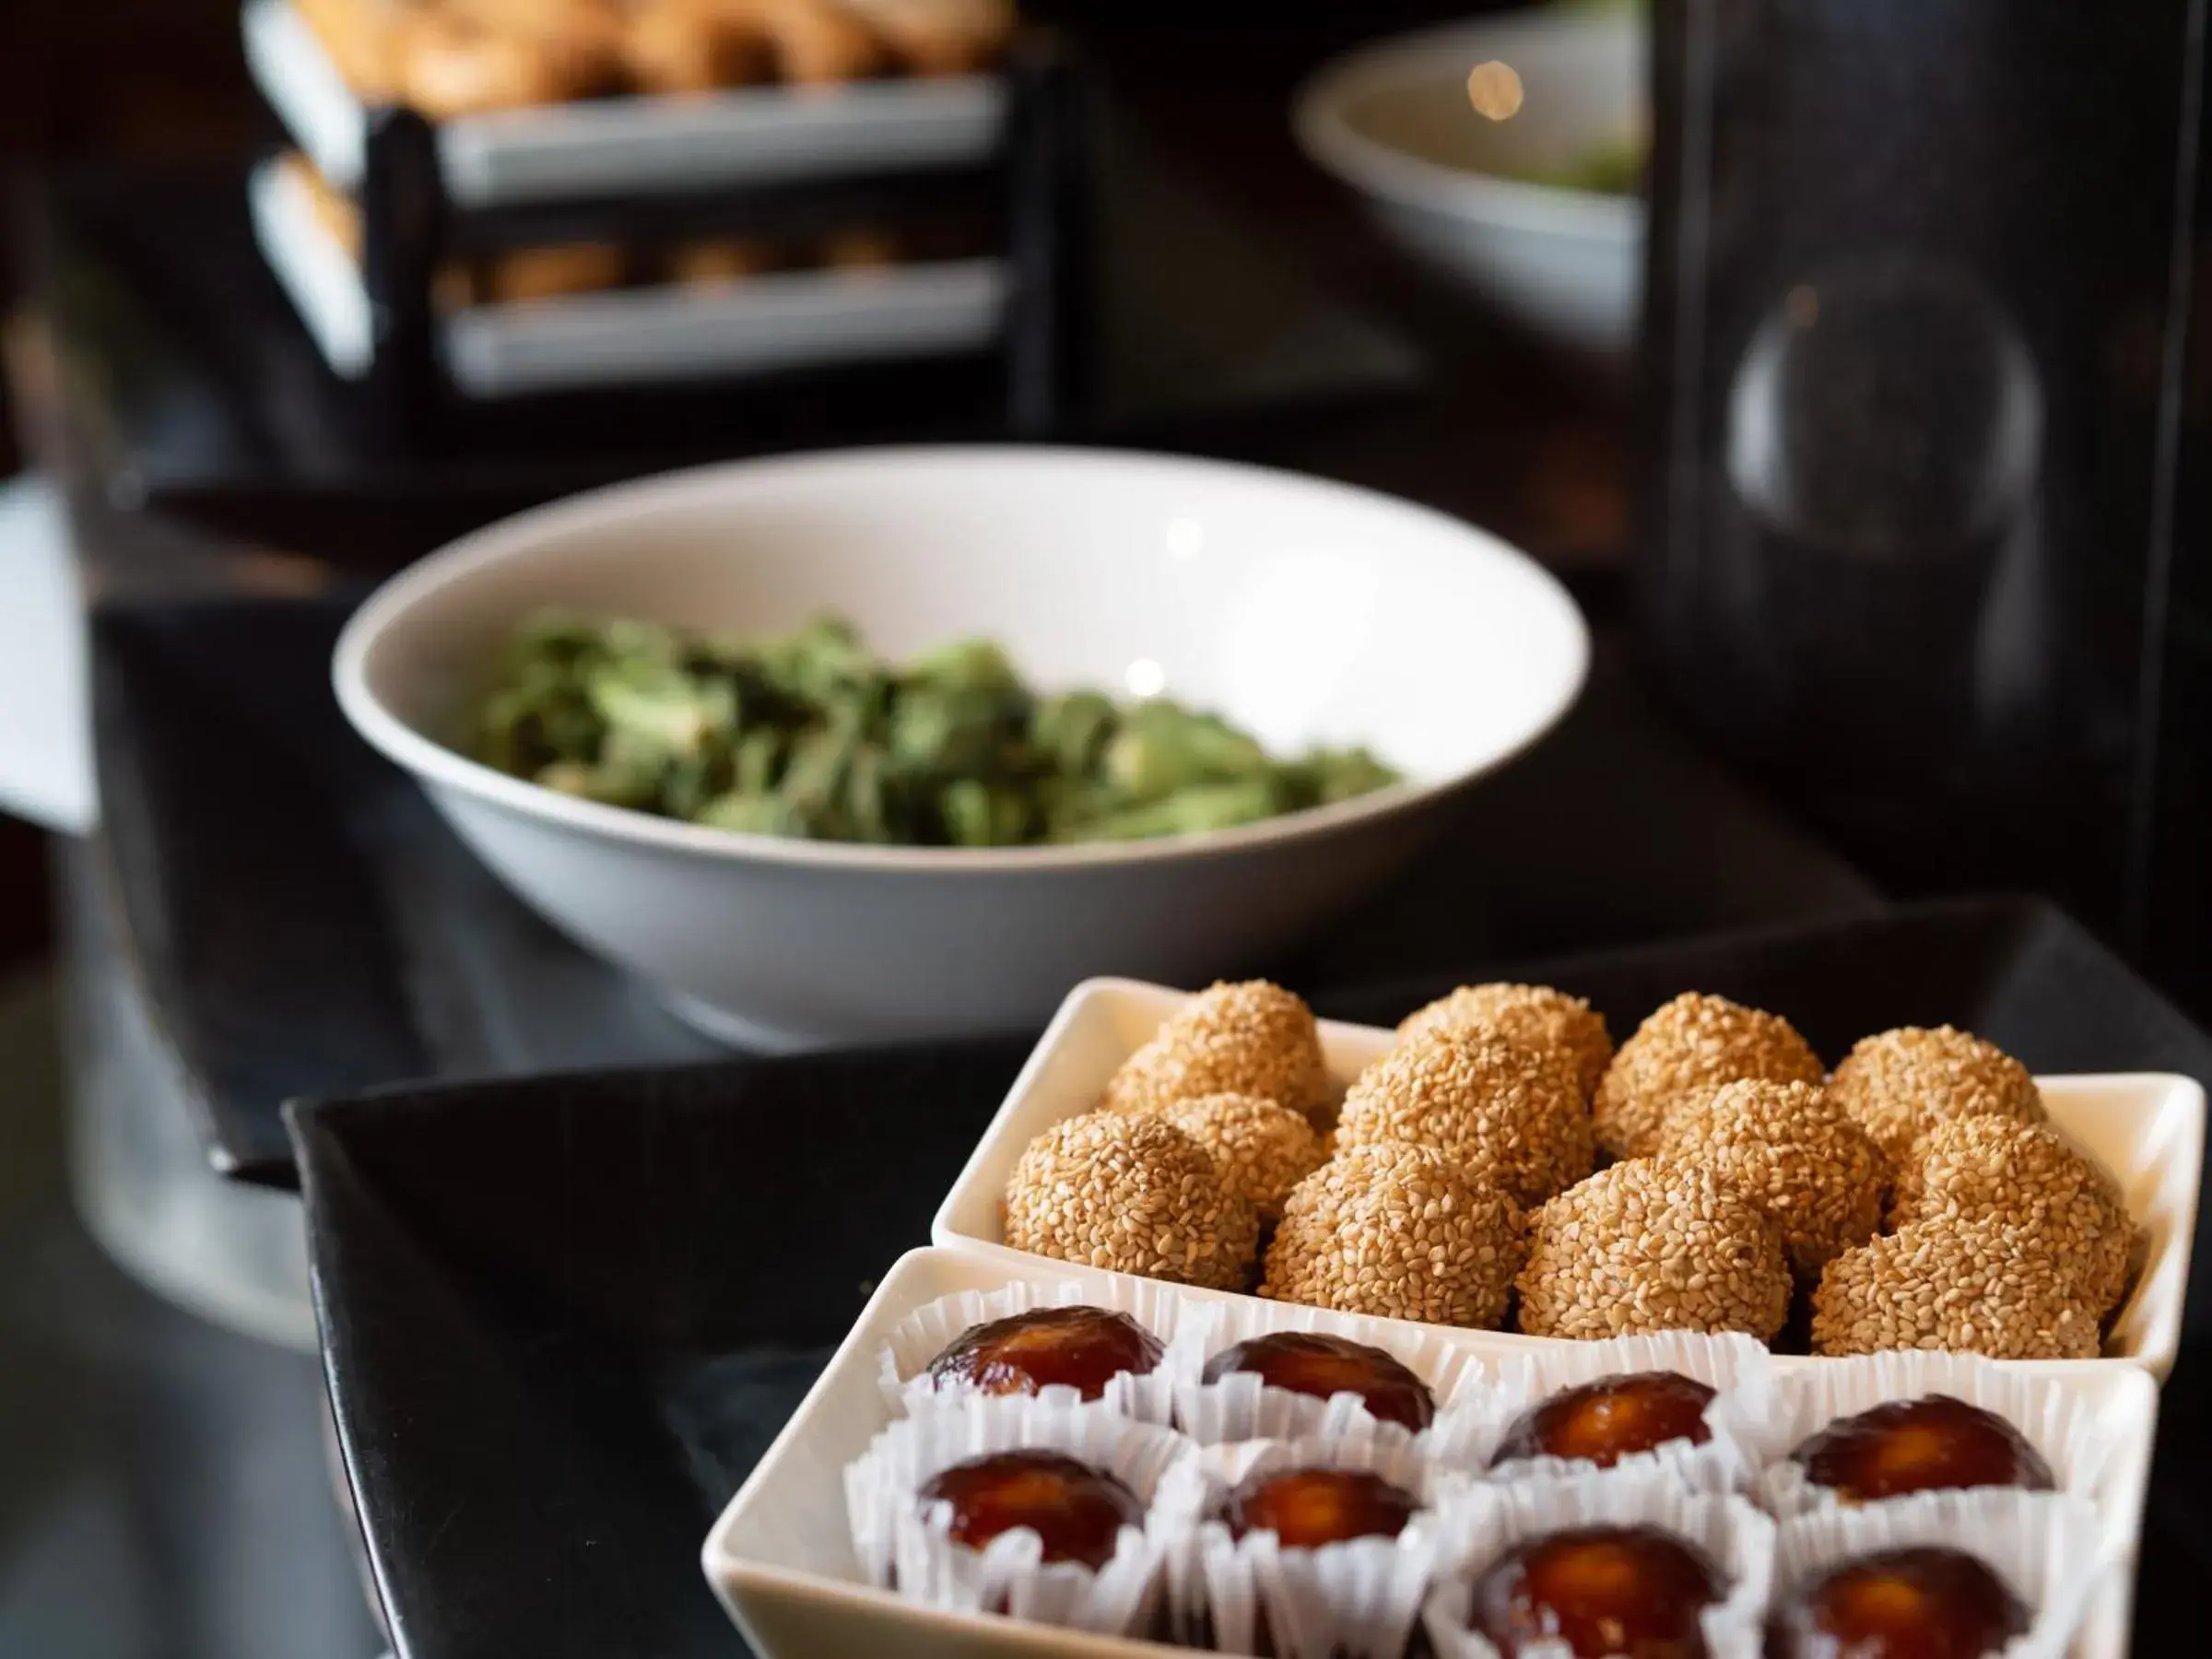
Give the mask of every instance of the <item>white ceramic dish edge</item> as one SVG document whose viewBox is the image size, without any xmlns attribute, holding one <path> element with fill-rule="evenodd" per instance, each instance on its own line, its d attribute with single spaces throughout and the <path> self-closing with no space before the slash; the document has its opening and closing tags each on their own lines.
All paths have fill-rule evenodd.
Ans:
<svg viewBox="0 0 2212 1659">
<path fill-rule="evenodd" d="M 709 1582 L 747 1639 L 770 1659 L 829 1651 L 1077 1654 L 1110 1659 L 1174 1651 L 1147 1641 L 1096 1637 L 993 1617 L 947 1613 L 917 1606 L 859 1582 L 843 1533 L 841 1468 L 888 1419 L 876 1369 L 879 1346 L 888 1331 L 915 1308 L 958 1289 L 994 1289 L 1011 1282 L 1111 1281 L 1122 1277 L 1029 1257 L 1002 1262 L 959 1246 L 912 1251 L 891 1267 L 813 1388 L 714 1524 L 701 1549 L 701 1564 Z M 2076 1659 L 2122 1659 L 2126 1648 L 2133 1579 L 2155 1421 L 2158 1389 L 2138 1367 L 2043 1367 L 2062 1387 L 2081 1393 L 2112 1424 L 2122 1449 L 2093 1498 L 2118 1565 L 2096 1594 L 2076 1645 Z M 1482 1361 L 1513 1353 L 1494 1333 L 1451 1333 L 1451 1345 Z M 1385 1323 L 1347 1317 L 1351 1327 Z"/>
<path fill-rule="evenodd" d="M 2177 1353 L 2197 1204 L 2206 1118 L 2205 1090 L 2193 1079 L 2162 1073 L 2038 1078 L 2054 1119 L 2121 1175 L 2134 1215 L 2153 1228 L 2152 1252 L 2118 1326 L 2133 1342 L 2127 1353 L 2095 1359 L 2041 1362 L 2059 1369 L 2139 1366 L 2162 1381 Z M 1006 1178 L 1028 1142 L 1050 1124 L 1091 1107 L 1114 1068 L 1188 994 L 1130 981 L 1096 980 L 1075 988 L 1058 1012 L 961 1172 L 933 1223 L 932 1241 L 1018 1261 L 1038 1260 L 1000 1242 L 998 1206 Z M 1341 1085 L 1395 1041 L 1389 1030 L 1322 1022 L 1322 1041 L 1333 1076 Z M 2101 1118 L 2083 1108 L 2117 1100 L 2143 1133 L 2134 1145 L 2118 1146 L 2109 1111 Z M 1557 1340 L 1500 1332 L 1496 1340 L 1518 1347 L 1549 1347 Z M 1813 1356 L 1776 1356 L 1784 1370 L 1821 1363 Z"/>
</svg>

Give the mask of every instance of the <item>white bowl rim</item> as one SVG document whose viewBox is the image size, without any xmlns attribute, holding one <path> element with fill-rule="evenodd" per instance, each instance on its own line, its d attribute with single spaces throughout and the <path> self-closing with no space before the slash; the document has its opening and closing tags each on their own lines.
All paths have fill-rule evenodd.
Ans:
<svg viewBox="0 0 2212 1659">
<path fill-rule="evenodd" d="M 1608 13 L 1581 16 L 1533 13 L 1432 27 L 1368 43 L 1330 60 L 1300 84 L 1293 97 L 1291 124 L 1295 137 L 1310 159 L 1345 182 L 1399 206 L 1551 235 L 1627 244 L 1641 235 L 1644 204 L 1634 196 L 1538 183 L 1430 160 L 1374 140 L 1347 121 L 1344 108 L 1355 95 L 1390 83 L 1441 50 L 1476 48 L 1491 41 L 1501 51 L 1513 37 L 1575 30 L 1600 32 L 1636 27 L 1633 18 Z"/>
<path fill-rule="evenodd" d="M 1576 702 L 1589 672 L 1588 626 L 1561 582 L 1534 559 L 1489 532 L 1424 505 L 1360 487 L 1280 468 L 1141 451 L 1022 444 L 869 446 L 714 463 L 594 488 L 500 520 L 427 556 L 382 584 L 349 618 L 334 650 L 332 678 L 338 703 L 355 730 L 377 750 L 421 780 L 527 817 L 618 841 L 721 859 L 856 871 L 1006 876 L 1214 857 L 1350 829 L 1439 801 L 1528 750 L 1555 726 Z M 367 684 L 367 663 L 382 638 L 449 582 L 479 570 L 524 557 L 541 537 L 632 512 L 654 498 L 715 489 L 735 477 L 942 465 L 949 463 L 1181 471 L 1273 484 L 1428 522 L 1467 541 L 1478 553 L 1519 569 L 1566 629 L 1568 661 L 1553 696 L 1517 738 L 1482 761 L 1426 782 L 1402 782 L 1348 800 L 1225 830 L 1141 840 L 1006 848 L 912 847 L 806 840 L 724 830 L 570 796 L 490 767 L 418 732 L 385 707 Z"/>
</svg>

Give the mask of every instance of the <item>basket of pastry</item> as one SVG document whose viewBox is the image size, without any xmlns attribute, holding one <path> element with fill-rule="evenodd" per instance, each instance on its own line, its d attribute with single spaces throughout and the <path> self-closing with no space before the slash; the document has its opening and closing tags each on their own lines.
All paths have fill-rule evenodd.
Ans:
<svg viewBox="0 0 2212 1659">
<path fill-rule="evenodd" d="M 1047 43 L 1014 41 L 1011 0 L 249 0 L 243 21 L 249 65 L 292 145 L 254 171 L 249 206 L 263 254 L 334 373 L 370 387 L 380 420 L 402 439 L 428 434 L 455 411 L 627 387 L 751 385 L 849 371 L 1003 359 L 1005 372 L 980 382 L 1022 428 L 1048 425 L 1069 373 L 1068 240 L 1080 193 L 1065 60 Z"/>
</svg>

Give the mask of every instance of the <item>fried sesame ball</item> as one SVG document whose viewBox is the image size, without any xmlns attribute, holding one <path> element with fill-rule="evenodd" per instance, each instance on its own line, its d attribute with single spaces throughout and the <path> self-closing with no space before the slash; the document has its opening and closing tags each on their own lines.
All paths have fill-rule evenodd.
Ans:
<svg viewBox="0 0 2212 1659">
<path fill-rule="evenodd" d="M 2098 1315 L 2079 1298 L 2073 1275 L 2033 1230 L 1992 1220 L 1969 1221 L 1947 1216 L 1915 1222 L 1839 1255 L 1830 1263 L 1813 1297 L 1811 1347 L 1816 1355 L 1842 1356 L 1900 1348 L 1971 1351 L 1999 1359 L 2082 1359 L 2097 1357 L 2100 1348 Z"/>
<path fill-rule="evenodd" d="M 1670 1330 L 1742 1331 L 1766 1341 L 1782 1329 L 1793 1287 L 1779 1232 L 1760 1212 L 1707 1169 L 1666 1159 L 1636 1159 L 1615 1164 L 1547 1202 L 1529 1218 L 1529 1254 L 1519 1277 L 1520 1329 L 1531 1335 L 1588 1340 Z"/>
<path fill-rule="evenodd" d="M 1227 1182 L 1212 1157 L 1186 1132 L 1159 1116 L 1095 1112 L 1065 1121 L 1037 1137 L 1018 1160 L 1007 1184 L 1004 1208 L 1004 1240 L 1010 1247 L 1053 1258 L 1213 1288 L 1242 1288 L 1257 1253 L 1257 1216 L 1249 1199 Z"/>
<path fill-rule="evenodd" d="M 1226 1180 L 1253 1204 L 1264 1223 L 1279 1218 L 1284 1203 L 1299 1182 L 1325 1160 L 1321 1137 L 1301 1113 L 1256 1096 L 1225 1094 L 1176 1102 L 1158 1113 L 1182 1130 L 1210 1154 Z"/>
<path fill-rule="evenodd" d="M 1588 1174 L 1594 1159 L 1590 1120 L 1571 1060 L 1557 1051 L 1524 1045 L 1481 1027 L 1439 1026 L 1422 1032 L 1368 1066 L 1348 1090 L 1335 1131 L 1339 1148 L 1398 1141 L 1434 1147 L 1473 1175 L 1488 1178 L 1522 1205 L 1538 1203 Z"/>
<path fill-rule="evenodd" d="M 1431 1324 L 1492 1329 L 1502 1324 L 1523 1245 L 1521 1212 L 1506 1193 L 1472 1178 L 1433 1149 L 1394 1144 L 1347 1150 L 1307 1177 L 1292 1193 L 1267 1256 L 1261 1295 L 1280 1300 Z"/>
<path fill-rule="evenodd" d="M 1801 1277 L 1811 1281 L 1841 1250 L 1865 1242 L 1878 1228 L 1888 1164 L 1859 1124 L 1814 1083 L 1743 1080 L 1678 1100 L 1667 1114 L 1661 1136 L 1662 1155 L 1704 1167 L 1762 1211 L 1780 1231 L 1793 1269 Z"/>
<path fill-rule="evenodd" d="M 2049 1253 L 2074 1272 L 2080 1298 L 2099 1318 L 2117 1304 L 2128 1280 L 2134 1232 L 2123 1194 L 2112 1176 L 2051 1127 L 1993 1114 L 1979 1114 L 1939 1124 L 1918 1141 L 1906 1170 L 1900 1171 L 1890 1215 L 1894 1227 L 1947 1217 L 1966 1221 L 2007 1220 L 2040 1232 Z"/>
<path fill-rule="evenodd" d="M 1942 1121 L 1990 1112 L 2025 1123 L 2042 1123 L 2046 1114 L 2033 1078 L 2023 1065 L 1992 1043 L 1947 1025 L 1936 1029 L 1901 1028 L 1862 1039 L 1838 1066 L 1830 1083 L 1830 1094 L 1861 1123 L 1898 1169 L 1905 1169 L 1914 1142 Z"/>
<path fill-rule="evenodd" d="M 1786 1018 L 1694 991 L 1677 997 L 1650 1015 L 1621 1047 L 1604 1074 L 1594 1099 L 1594 1126 L 1599 1146 L 1618 1158 L 1646 1157 L 1657 1151 L 1665 1113 L 1674 1101 L 1693 1091 L 1740 1079 L 1818 1083 L 1825 1072 L 1817 1055 Z"/>
<path fill-rule="evenodd" d="M 1114 1111 L 1152 1110 L 1173 1101 L 1225 1093 L 1252 1094 L 1305 1113 L 1325 1129 L 1331 1091 L 1313 1015 L 1300 997 L 1268 982 L 1218 983 L 1192 998 L 1122 1065 L 1107 1086 L 1102 1106 Z"/>
<path fill-rule="evenodd" d="M 1485 1027 L 1506 1038 L 1532 1046 L 1562 1052 L 1572 1060 L 1584 1100 L 1593 1095 L 1613 1054 L 1613 1045 L 1603 1017 L 1584 1000 L 1550 987 L 1506 982 L 1493 982 L 1462 987 L 1416 1011 L 1398 1025 L 1397 1034 L 1402 1043 L 1437 1027 Z"/>
</svg>

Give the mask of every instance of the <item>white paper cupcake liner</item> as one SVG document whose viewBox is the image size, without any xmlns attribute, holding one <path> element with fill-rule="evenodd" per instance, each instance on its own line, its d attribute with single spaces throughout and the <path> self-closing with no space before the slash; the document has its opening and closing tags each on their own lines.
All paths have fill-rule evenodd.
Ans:
<svg viewBox="0 0 2212 1659">
<path fill-rule="evenodd" d="M 1198 1366 L 1175 1387 L 1175 1421 L 1200 1444 L 1214 1445 L 1256 1440 L 1338 1439 L 1361 1423 L 1390 1430 L 1401 1427 L 1375 1419 L 1359 1395 L 1344 1392 L 1326 1400 L 1264 1384 L 1256 1375 L 1238 1372 L 1211 1384 L 1201 1382 L 1204 1364 L 1236 1343 L 1281 1332 L 1305 1332 L 1338 1336 L 1382 1350 L 1406 1366 L 1429 1387 L 1441 1420 L 1446 1403 L 1465 1389 L 1480 1385 L 1487 1374 L 1482 1360 L 1431 1332 L 1297 1304 L 1250 1301 L 1219 1305 L 1221 1316 L 1206 1334 Z"/>
<path fill-rule="evenodd" d="M 1805 1580 L 1853 1558 L 1894 1547 L 1928 1544 L 1959 1549 L 1981 1559 L 2001 1575 L 2032 1612 L 2030 1630 L 2003 1648 L 2000 1659 L 2064 1659 L 2092 1594 L 2108 1573 L 2124 1570 L 2124 1563 L 2103 1540 L 2094 1507 L 2073 1496 L 2003 1489 L 1925 1493 L 1856 1508 L 1830 1506 L 1794 1516 L 1780 1524 L 1776 1546 L 1775 1594 L 1785 1595 Z"/>
<path fill-rule="evenodd" d="M 959 1291 L 913 1310 L 891 1330 L 881 1353 L 880 1387 L 894 1417 L 906 1415 L 920 1402 L 973 1395 L 978 1392 L 963 1381 L 933 1379 L 926 1370 L 935 1358 L 971 1327 L 1041 1308 L 1088 1304 L 1127 1315 L 1162 1342 L 1163 1353 L 1153 1371 L 1141 1375 L 1124 1373 L 1109 1381 L 1097 1406 L 1143 1422 L 1165 1425 L 1171 1421 L 1178 1385 L 1197 1376 L 1204 1362 L 1207 1333 L 1218 1317 L 1217 1306 L 1183 1297 L 1163 1282 L 1120 1277 L 1095 1284 L 1068 1280 L 1042 1286 L 1018 1281 L 991 1291 Z M 1044 1397 L 1080 1398 L 1071 1387 L 1054 1385 L 1041 1392 Z"/>
<path fill-rule="evenodd" d="M 1443 1464 L 1497 1481 L 1568 1478 L 1593 1473 L 1660 1471 L 1691 1491 L 1720 1492 L 1749 1490 L 1763 1467 L 1788 1444 L 1777 1424 L 1784 1412 L 1779 1375 L 1765 1347 L 1747 1335 L 1670 1332 L 1568 1345 L 1501 1358 L 1489 1386 L 1461 1390 L 1430 1431 L 1431 1453 Z M 1584 1461 L 1546 1456 L 1513 1460 L 1492 1470 L 1490 1458 L 1522 1415 L 1559 1392 L 1609 1376 L 1658 1371 L 1679 1372 L 1719 1391 L 1705 1411 L 1710 1438 L 1703 1444 L 1680 1440 L 1624 1457 L 1606 1472 Z"/>
<path fill-rule="evenodd" d="M 1412 1437 L 1363 1413 L 1337 1439 L 1253 1441 L 1204 1448 L 1165 1476 L 1150 1524 L 1164 1558 L 1172 1630 L 1178 1640 L 1232 1653 L 1271 1653 L 1282 1659 L 1395 1659 L 1402 1654 L 1441 1557 L 1441 1484 L 1455 1484 L 1459 1477 L 1441 1475 Z M 1284 1547 L 1272 1531 L 1233 1539 L 1226 1524 L 1209 1517 L 1222 1493 L 1253 1474 L 1309 1466 L 1369 1471 L 1413 1494 L 1423 1506 L 1396 1539 L 1361 1538 L 1314 1548 Z"/>
<path fill-rule="evenodd" d="M 937 1473 L 975 1457 L 1019 1448 L 1059 1452 L 1119 1478 L 1149 1506 L 1174 1464 L 1195 1454 L 1186 1440 L 1170 1430 L 1078 1404 L 1071 1398 L 968 1396 L 931 1402 L 915 1415 L 888 1426 L 845 1472 L 847 1509 L 856 1559 L 869 1583 L 948 1611 L 989 1612 L 1106 1634 L 1142 1633 L 1157 1605 L 1161 1555 L 1147 1527 L 1124 1526 L 1113 1556 L 1096 1571 L 1077 1562 L 1042 1563 L 1041 1540 L 1033 1529 L 1015 1528 L 977 1551 L 951 1541 L 944 1505 L 923 1505 L 918 1489 Z"/>
<path fill-rule="evenodd" d="M 1499 1659 L 1496 1646 L 1468 1626 L 1477 1580 L 1498 1558 L 1522 1542 L 1589 1525 L 1647 1525 L 1670 1533 L 1705 1550 L 1730 1580 L 1724 1600 L 1705 1609 L 1701 1621 L 1708 1659 L 1759 1659 L 1762 1643 L 1762 1623 L 1773 1578 L 1775 1524 L 1746 1499 L 1733 1494 L 1692 1492 L 1664 1468 L 1621 1466 L 1611 1471 L 1501 1483 L 1447 1484 L 1441 1488 L 1449 1571 L 1428 1598 L 1421 1618 L 1440 1659 Z M 1573 1659 L 1564 1640 L 1522 1646 L 1523 1659 Z"/>
<path fill-rule="evenodd" d="M 1778 1446 L 1756 1485 L 1757 1496 L 1772 1513 L 1784 1518 L 1817 1508 L 1850 1504 L 1834 1493 L 1811 1484 L 1791 1455 L 1794 1448 L 1832 1423 L 1886 1403 L 1945 1394 L 2005 1418 L 2021 1430 L 2050 1465 L 2058 1491 L 2095 1499 L 2123 1449 L 2118 1428 L 2101 1418 L 2092 1405 L 2052 1377 L 2027 1373 L 1974 1354 L 1899 1351 L 1826 1360 L 1821 1366 L 1782 1379 Z"/>
</svg>

